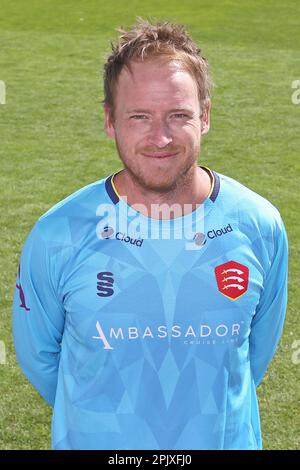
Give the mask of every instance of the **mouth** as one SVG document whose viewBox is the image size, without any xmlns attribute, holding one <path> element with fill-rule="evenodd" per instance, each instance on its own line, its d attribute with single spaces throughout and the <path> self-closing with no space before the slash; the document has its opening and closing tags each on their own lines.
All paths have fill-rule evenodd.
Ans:
<svg viewBox="0 0 300 470">
<path fill-rule="evenodd" d="M 175 152 L 177 153 L 142 153 L 142 155 L 148 158 L 161 159 L 169 158 L 178 155 L 179 152 Z"/>
</svg>

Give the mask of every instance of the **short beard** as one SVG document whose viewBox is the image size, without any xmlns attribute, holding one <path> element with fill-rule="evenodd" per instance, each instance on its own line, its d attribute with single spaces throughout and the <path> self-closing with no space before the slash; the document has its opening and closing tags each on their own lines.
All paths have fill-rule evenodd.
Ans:
<svg viewBox="0 0 300 470">
<path fill-rule="evenodd" d="M 167 173 L 163 182 L 156 181 L 155 178 L 151 179 L 145 178 L 142 172 L 133 171 L 132 166 L 128 165 L 124 159 L 122 158 L 122 154 L 116 140 L 116 145 L 119 156 L 126 170 L 129 175 L 131 180 L 143 190 L 144 190 L 158 194 L 164 194 L 177 192 L 177 190 L 182 191 L 184 187 L 189 187 L 192 181 L 194 173 L 194 169 L 197 165 L 197 159 L 189 160 L 186 165 L 181 171 L 175 180 L 170 181 Z"/>
<path fill-rule="evenodd" d="M 188 167 L 183 169 L 179 176 L 174 180 L 170 181 L 166 178 L 165 182 L 157 182 L 154 180 L 145 179 L 143 174 L 139 174 L 134 172 L 123 162 L 125 168 L 130 175 L 131 179 L 137 183 L 142 189 L 152 192 L 162 194 L 172 193 L 177 192 L 178 189 L 182 190 L 183 187 L 188 187 L 191 182 L 193 178 L 193 169 L 195 165 L 195 162 L 191 163 Z"/>
</svg>

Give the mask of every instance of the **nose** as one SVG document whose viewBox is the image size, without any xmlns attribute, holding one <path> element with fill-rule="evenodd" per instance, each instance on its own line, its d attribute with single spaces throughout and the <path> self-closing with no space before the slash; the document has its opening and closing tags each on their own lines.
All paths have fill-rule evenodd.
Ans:
<svg viewBox="0 0 300 470">
<path fill-rule="evenodd" d="M 156 120 L 158 121 L 152 122 L 151 129 L 149 132 L 148 141 L 150 145 L 154 145 L 158 148 L 163 148 L 165 147 L 172 142 L 173 139 L 169 128 L 167 124 L 160 120 Z"/>
</svg>

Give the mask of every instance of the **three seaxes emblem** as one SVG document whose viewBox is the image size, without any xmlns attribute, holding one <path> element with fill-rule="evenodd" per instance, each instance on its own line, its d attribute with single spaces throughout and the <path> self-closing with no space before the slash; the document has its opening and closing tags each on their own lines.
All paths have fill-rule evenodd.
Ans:
<svg viewBox="0 0 300 470">
<path fill-rule="evenodd" d="M 246 292 L 248 288 L 249 272 L 249 268 L 246 266 L 234 261 L 230 261 L 215 267 L 215 274 L 219 291 L 225 296 L 231 299 L 231 300 L 235 300 L 242 296 Z"/>
</svg>

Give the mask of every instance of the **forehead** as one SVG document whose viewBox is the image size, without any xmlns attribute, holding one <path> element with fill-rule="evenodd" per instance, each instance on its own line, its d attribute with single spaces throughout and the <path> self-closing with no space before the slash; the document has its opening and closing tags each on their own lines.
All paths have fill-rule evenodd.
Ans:
<svg viewBox="0 0 300 470">
<path fill-rule="evenodd" d="M 131 107 L 148 106 L 168 106 L 189 104 L 196 107 L 198 103 L 198 92 L 196 82 L 194 78 L 188 71 L 184 70 L 182 65 L 178 61 L 174 61 L 166 63 L 158 60 L 147 60 L 142 62 L 131 62 L 129 67 L 124 67 L 121 72 L 117 83 L 115 101 L 116 107 L 123 108 Z"/>
</svg>

